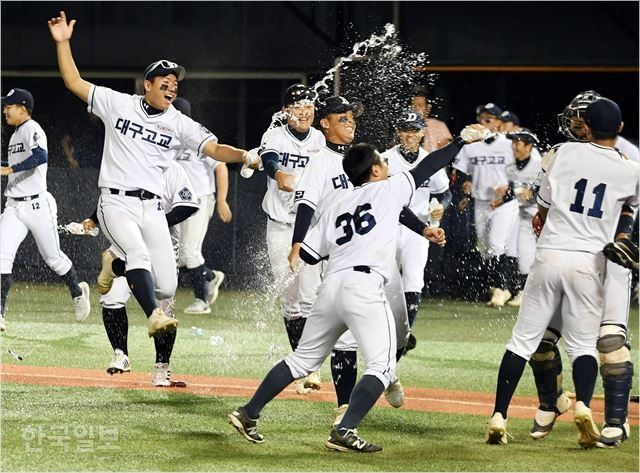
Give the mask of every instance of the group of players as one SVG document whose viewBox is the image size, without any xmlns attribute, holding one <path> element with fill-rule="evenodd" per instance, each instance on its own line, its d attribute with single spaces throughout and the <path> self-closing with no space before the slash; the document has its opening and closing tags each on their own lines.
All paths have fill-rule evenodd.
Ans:
<svg viewBox="0 0 640 473">
<path fill-rule="evenodd" d="M 103 253 L 103 267 L 98 279 L 105 327 L 115 353 L 108 372 L 130 371 L 125 342 L 128 326 L 124 305 L 132 293 L 148 318 L 148 332 L 156 341 L 155 386 L 171 386 L 168 364 L 177 328 L 172 306 L 177 284 L 177 259 L 185 261 L 192 274 L 196 299 L 190 310 L 194 313 L 206 313 L 224 276 L 207 269 L 199 251 L 212 210 L 212 182 L 191 181 L 177 162 L 190 161 L 207 169 L 207 161 L 240 162 L 254 169 L 261 165 L 267 174 L 267 189 L 262 206 L 267 216 L 267 245 L 274 278 L 274 289 L 281 294 L 281 310 L 293 352 L 271 370 L 250 401 L 229 414 L 229 422 L 250 442 L 261 443 L 264 439 L 257 431 L 257 420 L 263 407 L 294 380 L 301 380 L 299 392 L 321 388 L 318 370 L 329 353 L 339 409 L 326 447 L 341 451 L 375 452 L 382 449 L 359 437 L 357 427 L 383 391 L 391 405 L 400 408 L 405 397 L 394 367 L 411 344 L 410 328 L 418 312 L 429 241 L 443 246 L 446 235 L 437 225 L 450 201 L 449 180 L 443 168 L 452 163 L 457 187 L 474 198 L 479 243 L 497 274 L 491 304 L 500 307 L 514 294 L 525 301 L 507 354 L 519 363 L 501 370 L 496 411 L 489 425 L 489 442 L 506 444 L 506 408 L 515 388 L 514 373 L 531 357 L 541 402 L 532 434 L 536 439 L 549 433 L 557 416 L 569 408 L 558 403 L 559 354 L 556 345 L 561 333 L 569 344 L 574 341 L 576 307 L 559 309 L 560 301 L 585 292 L 583 287 L 562 289 L 567 282 L 561 278 L 554 287 L 554 303 L 544 302 L 549 317 L 540 334 L 524 325 L 528 314 L 542 310 L 532 302 L 545 285 L 532 251 L 520 268 L 522 288 L 510 292 L 508 272 L 518 254 L 518 230 L 536 245 L 529 222 L 539 166 L 545 168 L 538 203 L 546 221 L 540 241 L 552 241 L 548 234 L 567 230 L 556 222 L 569 217 L 553 210 L 571 197 L 573 213 L 599 221 L 585 224 L 584 235 L 598 234 L 601 238 L 584 250 L 595 263 L 583 270 L 593 289 L 603 291 L 602 246 L 611 241 L 623 202 L 628 200 L 616 234 L 621 238 L 629 232 L 628 217 L 637 204 L 637 167 L 630 166 L 623 178 L 636 180 L 605 194 L 606 181 L 593 189 L 597 202 L 584 213 L 585 184 L 597 178 L 598 168 L 575 183 L 573 196 L 561 194 L 553 177 L 568 174 L 535 155 L 536 136 L 525 128 L 498 135 L 499 125 L 507 127 L 518 118 L 489 103 L 477 109 L 478 122 L 454 138 L 435 123 L 429 136 L 429 118 L 420 113 L 420 93 L 395 124 L 400 144 L 381 154 L 368 144 L 353 145 L 359 108 L 341 96 L 321 97 L 300 83 L 289 88 L 282 100 L 288 123 L 265 132 L 258 155 L 220 143 L 210 131 L 190 118 L 190 110 L 177 104 L 178 84 L 186 75 L 183 67 L 162 59 L 144 70 L 144 96 L 127 95 L 85 81 L 77 70 L 69 46 L 75 23 L 62 13 L 48 22 L 65 86 L 86 103 L 105 124 L 105 141 L 98 185 L 101 191 L 96 215 L 84 222 L 86 230 L 98 224 L 113 246 Z M 13 256 L 28 229 L 36 235 L 39 199 L 45 198 L 51 221 L 55 222 L 55 202 L 46 191 L 46 136 L 30 117 L 34 99 L 23 89 L 15 89 L 2 100 L 7 122 L 17 127 L 10 144 L 9 167 L 1 172 L 17 174 L 7 187 L 9 201 L 0 225 L 3 240 L 9 224 L 19 222 L 25 229 L 12 254 L 2 254 L 2 311 L 4 315 Z M 628 355 L 625 318 L 605 323 L 599 336 L 576 342 L 587 351 L 571 351 L 575 379 L 583 375 L 581 387 L 596 383 L 591 364 L 577 361 L 594 355 L 596 344 L 601 354 L 603 379 L 617 401 L 600 436 L 590 416 L 588 390 L 576 388 L 584 445 L 617 445 L 627 437 L 626 410 L 633 368 Z M 588 106 L 578 109 L 569 122 L 574 132 L 584 112 L 590 112 L 580 126 L 587 133 L 613 133 L 613 141 L 622 127 L 610 117 L 620 110 L 613 103 L 596 97 L 597 113 Z M 88 285 L 77 282 L 71 264 L 51 263 L 39 242 L 39 249 L 51 267 L 64 277 L 76 302 L 78 321 L 88 316 Z M 581 155 L 586 146 L 599 147 L 610 161 L 615 151 L 609 135 L 604 145 L 588 134 L 590 142 L 572 154 Z M 631 249 L 623 241 L 611 251 L 626 263 Z M 556 239 L 570 246 L 545 249 L 574 253 L 570 234 Z M 627 161 L 619 156 L 610 178 L 620 178 Z M 357 350 L 364 356 L 366 371 L 357 383 Z M 569 146 L 560 146 L 552 163 L 566 163 L 561 157 Z M 218 208 L 222 220 L 232 218 L 227 205 Z M 54 226 L 57 260 L 64 260 Z M 523 349 L 515 335 L 522 332 L 528 337 Z M 598 324 L 605 309 L 599 298 Z M 510 394 L 499 394 L 502 385 L 509 385 Z M 21 189 L 21 182 L 38 187 Z"/>
</svg>

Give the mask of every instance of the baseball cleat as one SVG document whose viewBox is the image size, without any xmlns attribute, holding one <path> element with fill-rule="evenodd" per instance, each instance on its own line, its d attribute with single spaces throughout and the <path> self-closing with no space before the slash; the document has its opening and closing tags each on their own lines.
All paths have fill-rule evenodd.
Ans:
<svg viewBox="0 0 640 473">
<path fill-rule="evenodd" d="M 107 373 L 111 375 L 118 373 L 130 372 L 131 368 L 129 360 L 127 355 L 123 351 L 119 349 L 115 349 L 114 353 L 107 369 Z"/>
<path fill-rule="evenodd" d="M 209 305 L 214 303 L 218 297 L 219 293 L 219 288 L 225 278 L 225 273 L 221 271 L 213 270 L 214 278 L 206 284 L 206 300 Z"/>
<path fill-rule="evenodd" d="M 538 440 L 547 436 L 552 431 L 556 419 L 570 408 L 572 401 L 563 391 L 558 397 L 556 403 L 555 411 L 546 411 L 539 408 L 537 410 L 534 419 L 534 424 L 530 431 L 530 435 L 533 439 Z"/>
<path fill-rule="evenodd" d="M 332 426 L 333 426 L 334 430 L 338 426 L 344 417 L 349 405 L 347 404 L 343 404 L 341 405 L 335 409 L 336 415 Z"/>
<path fill-rule="evenodd" d="M 309 374 L 305 380 L 304 383 L 304 388 L 315 390 L 321 390 L 322 386 L 319 372 L 314 372 L 310 374 Z"/>
<path fill-rule="evenodd" d="M 264 443 L 264 437 L 257 432 L 257 419 L 251 419 L 247 416 L 243 407 L 240 407 L 228 415 L 228 422 L 251 443 Z"/>
<path fill-rule="evenodd" d="M 325 443 L 325 446 L 329 449 L 344 452 L 371 453 L 382 451 L 382 447 L 371 444 L 357 435 L 357 431 L 354 429 L 345 429 L 343 428 L 338 430 L 334 429 L 332 430 L 328 439 Z"/>
<path fill-rule="evenodd" d="M 411 332 L 410 332 L 406 345 L 404 349 L 404 354 L 414 349 L 417 345 L 417 340 L 413 333 Z"/>
<path fill-rule="evenodd" d="M 509 299 L 511 299 L 511 295 L 510 291 L 501 289 L 497 287 L 493 294 L 491 300 L 487 304 L 487 306 L 498 308 L 502 308 Z"/>
<path fill-rule="evenodd" d="M 390 384 L 384 392 L 385 398 L 390 405 L 395 408 L 399 408 L 403 405 L 405 397 L 404 393 L 403 388 L 399 380 L 394 383 Z"/>
<path fill-rule="evenodd" d="M 112 267 L 112 263 L 116 258 L 116 256 L 111 250 L 107 249 L 102 254 L 101 260 L 102 264 L 101 270 L 98 276 L 97 283 L 98 289 L 100 294 L 103 295 L 107 294 L 110 290 L 113 284 L 113 280 L 116 278 L 116 274 L 114 273 Z"/>
<path fill-rule="evenodd" d="M 6 320 L 4 314 L 0 314 L 0 332 L 2 332 L 6 331 Z"/>
<path fill-rule="evenodd" d="M 501 445 L 507 445 L 507 432 L 506 425 L 507 421 L 503 417 L 501 413 L 496 412 L 489 420 L 486 435 L 486 443 L 490 444 Z"/>
<path fill-rule="evenodd" d="M 297 394 L 302 395 L 307 395 L 312 390 L 309 388 L 305 388 L 304 385 L 304 379 L 299 379 L 294 381 L 295 389 Z"/>
<path fill-rule="evenodd" d="M 170 372 L 169 363 L 161 363 L 159 362 L 155 364 L 154 371 L 152 379 L 153 386 L 158 387 L 171 387 Z"/>
<path fill-rule="evenodd" d="M 601 448 L 616 448 L 629 437 L 630 431 L 629 423 L 626 423 L 621 426 L 617 425 L 605 425 L 600 434 L 596 447 Z"/>
<path fill-rule="evenodd" d="M 90 290 L 88 284 L 85 282 L 81 282 L 78 284 L 82 291 L 82 295 L 77 297 L 73 299 L 75 307 L 75 318 L 77 322 L 81 322 L 87 319 L 90 313 L 91 306 L 90 303 Z"/>
<path fill-rule="evenodd" d="M 637 269 L 640 267 L 639 260 L 639 255 L 638 248 L 633 241 L 627 238 L 622 238 L 607 244 L 603 249 L 603 253 L 607 259 L 619 265 L 629 269 Z"/>
<path fill-rule="evenodd" d="M 507 305 L 511 307 L 520 307 L 522 303 L 523 297 L 523 292 L 521 289 L 516 295 L 507 302 Z"/>
<path fill-rule="evenodd" d="M 183 311 L 186 314 L 207 314 L 211 312 L 209 305 L 203 300 L 199 299 L 195 299 L 195 301 Z"/>
<path fill-rule="evenodd" d="M 591 411 L 582 401 L 578 401 L 575 406 L 574 411 L 574 422 L 578 429 L 578 436 L 577 434 L 578 442 L 581 447 L 587 449 L 595 447 L 599 439 L 600 433 L 593 420 Z"/>
<path fill-rule="evenodd" d="M 152 337 L 157 334 L 169 331 L 177 330 L 178 320 L 168 316 L 160 309 L 156 308 L 148 318 L 147 322 L 148 328 L 148 336 Z"/>
</svg>

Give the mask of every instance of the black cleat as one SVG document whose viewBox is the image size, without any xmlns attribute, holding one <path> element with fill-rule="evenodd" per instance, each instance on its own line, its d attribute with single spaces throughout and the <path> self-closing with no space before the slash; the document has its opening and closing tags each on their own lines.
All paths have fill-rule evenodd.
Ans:
<svg viewBox="0 0 640 473">
<path fill-rule="evenodd" d="M 371 444 L 357 435 L 355 429 L 345 429 L 343 428 L 338 430 L 333 428 L 328 439 L 325 443 L 325 446 L 329 449 L 345 452 L 372 453 L 382 451 L 382 447 Z"/>
<path fill-rule="evenodd" d="M 228 415 L 228 422 L 235 427 L 237 431 L 243 435 L 250 443 L 264 443 L 264 437 L 257 432 L 257 419 L 250 419 L 247 415 L 243 407 L 240 407 Z"/>
<path fill-rule="evenodd" d="M 412 350 L 416 348 L 417 342 L 416 337 L 411 333 L 410 333 L 404 350 L 404 354 L 405 354 Z"/>
<path fill-rule="evenodd" d="M 622 238 L 607 244 L 603 249 L 603 253 L 607 259 L 617 264 L 629 269 L 639 269 L 640 265 L 639 260 L 639 253 L 638 248 L 633 241 L 628 238 Z"/>
</svg>

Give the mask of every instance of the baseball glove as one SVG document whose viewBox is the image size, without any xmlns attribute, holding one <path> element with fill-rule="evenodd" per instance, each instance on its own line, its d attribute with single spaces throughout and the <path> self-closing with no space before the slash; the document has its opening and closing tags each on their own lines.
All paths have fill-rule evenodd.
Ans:
<svg viewBox="0 0 640 473">
<path fill-rule="evenodd" d="M 603 253 L 607 259 L 615 263 L 628 269 L 639 269 L 640 265 L 639 260 L 639 251 L 637 246 L 631 239 L 624 237 L 615 240 L 615 241 L 606 245 L 603 249 Z"/>
</svg>

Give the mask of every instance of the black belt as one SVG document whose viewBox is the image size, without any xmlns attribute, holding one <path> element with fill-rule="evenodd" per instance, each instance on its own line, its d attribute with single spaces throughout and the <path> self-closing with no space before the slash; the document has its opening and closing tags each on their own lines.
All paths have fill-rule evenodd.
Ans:
<svg viewBox="0 0 640 473">
<path fill-rule="evenodd" d="M 273 219 L 271 216 L 267 215 L 268 219 L 280 224 L 285 225 L 290 227 L 295 225 L 292 223 L 283 222 L 278 220 Z"/>
<path fill-rule="evenodd" d="M 365 265 L 360 265 L 362 266 L 354 266 L 353 269 L 354 271 L 361 272 L 369 274 L 372 271 L 370 267 Z"/>
<path fill-rule="evenodd" d="M 34 195 L 22 197 L 9 197 L 12 199 L 16 201 L 27 201 L 34 200 L 40 197 L 40 194 L 36 194 Z"/>
<path fill-rule="evenodd" d="M 126 191 L 118 190 L 120 189 L 108 188 L 111 194 L 119 195 L 123 195 L 133 197 L 137 197 L 142 200 L 160 199 L 160 197 L 150 192 L 145 190 Z"/>
</svg>

